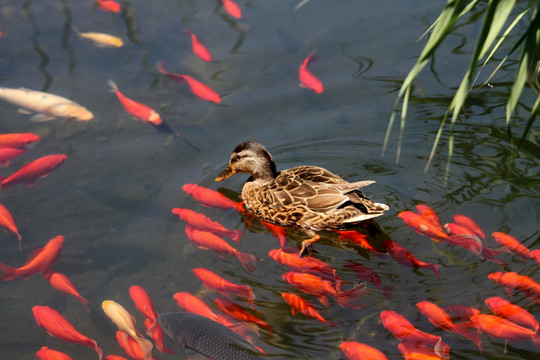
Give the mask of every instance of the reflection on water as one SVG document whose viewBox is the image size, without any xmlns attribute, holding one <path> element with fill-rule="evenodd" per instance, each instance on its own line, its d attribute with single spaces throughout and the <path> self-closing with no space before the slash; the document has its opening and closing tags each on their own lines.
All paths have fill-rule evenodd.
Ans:
<svg viewBox="0 0 540 360">
<path fill-rule="evenodd" d="M 527 122 L 528 111 L 518 111 L 511 137 L 504 126 L 505 81 L 473 92 L 467 111 L 454 128 L 454 154 L 447 183 L 443 185 L 447 157 L 443 145 L 428 173 L 423 172 L 432 142 L 451 96 L 461 56 L 437 59 L 430 74 L 420 77 L 412 94 L 400 163 L 395 165 L 393 143 L 381 158 L 381 146 L 397 88 L 423 45 L 414 42 L 437 15 L 441 4 L 418 0 L 411 6 L 370 2 L 309 2 L 296 11 L 290 0 L 238 2 L 245 14 L 239 21 L 227 16 L 220 1 L 123 1 L 120 14 L 102 13 L 93 1 L 54 1 L 0 2 L 2 87 L 25 87 L 66 96 L 91 110 L 96 117 L 89 123 L 54 121 L 33 124 L 11 104 L 0 102 L 2 113 L 1 132 L 34 132 L 43 138 L 1 172 L 5 177 L 29 161 L 55 152 L 69 155 L 64 165 L 30 189 L 21 185 L 0 191 L 1 203 L 10 210 L 21 233 L 23 250 L 19 253 L 13 233 L 5 233 L 0 244 L 0 262 L 21 267 L 31 252 L 61 233 L 65 238 L 64 250 L 54 270 L 66 274 L 89 303 L 90 315 L 76 300 L 51 288 L 39 275 L 0 283 L 0 358 L 33 359 L 42 345 L 65 352 L 75 359 L 96 359 L 93 350 L 53 338 L 35 324 L 31 311 L 33 305 L 50 305 L 72 322 L 80 332 L 97 340 L 107 354 L 123 354 L 114 337 L 115 328 L 99 308 L 104 299 L 116 300 L 134 314 L 142 330 L 143 319 L 135 309 L 127 291 L 131 285 L 140 285 L 149 293 L 158 312 L 178 311 L 173 294 L 182 290 L 194 294 L 217 312 L 212 300 L 221 295 L 204 288 L 191 269 L 205 267 L 236 283 L 250 285 L 257 296 L 254 304 L 262 319 L 272 327 L 273 335 L 262 329 L 254 341 L 275 359 L 343 359 L 338 343 L 350 339 L 379 348 L 390 359 L 401 359 L 397 340 L 382 326 L 379 315 L 384 309 L 399 312 L 419 329 L 441 337 L 450 345 L 452 359 L 530 359 L 539 353 L 529 340 L 509 344 L 482 334 L 483 353 L 469 340 L 434 326 L 416 309 L 416 302 L 428 300 L 440 306 L 471 305 L 488 314 L 484 299 L 491 296 L 505 297 L 540 318 L 540 306 L 517 292 L 512 297 L 486 276 L 494 271 L 514 271 L 540 281 L 537 265 L 506 253 L 499 256 L 506 266 L 483 260 L 465 249 L 434 241 L 411 230 L 396 215 L 422 202 L 434 207 L 444 225 L 460 212 L 474 219 L 486 233 L 491 247 L 496 245 L 489 236 L 494 231 L 508 232 L 530 249 L 539 248 L 538 129 L 534 127 L 520 148 L 515 147 Z M 204 207 L 180 188 L 191 182 L 220 191 L 236 201 L 246 177 L 239 175 L 217 185 L 213 179 L 225 167 L 236 144 L 254 139 L 269 147 L 279 170 L 303 164 L 323 166 L 350 181 L 368 179 L 378 181 L 364 190 L 371 199 L 390 205 L 386 215 L 356 228 L 377 248 L 389 237 L 423 262 L 438 265 L 440 280 L 429 269 L 404 266 L 389 254 L 371 252 L 351 241 L 341 242 L 335 232 L 323 232 L 315 256 L 334 267 L 346 290 L 363 281 L 351 263 L 369 268 L 380 280 L 381 288 L 367 280 L 368 292 L 357 301 L 365 306 L 359 309 L 341 308 L 332 297 L 328 308 L 287 284 L 281 276 L 291 269 L 272 260 L 267 253 L 280 243 L 263 224 L 236 211 Z M 185 226 L 170 210 L 175 207 L 194 209 L 231 229 L 246 231 L 237 250 L 257 256 L 256 272 L 246 271 L 234 258 L 199 249 L 186 239 Z M 131 119 L 108 88 L 107 79 L 113 79 L 131 97 L 159 111 L 168 125 L 200 149 L 200 153 L 183 140 Z M 174 84 L 155 70 L 155 62 L 162 60 L 176 71 L 199 78 L 220 93 L 224 102 L 218 106 L 198 99 L 185 86 Z M 321 59 L 311 69 L 326 87 L 320 96 L 298 86 L 298 65 L 315 47 Z M 300 314 L 293 315 L 280 294 L 291 291 L 308 299 L 335 328 Z M 73 27 L 86 31 L 99 31 L 122 37 L 126 45 L 119 49 L 98 48 L 76 36 Z M 206 64 L 194 57 L 184 27 L 200 35 L 216 60 Z M 306 235 L 290 229 L 286 246 L 297 248 Z M 465 27 L 452 47 L 467 52 L 469 34 Z M 176 358 L 154 351 L 156 360 Z M 249 309 L 240 298 L 231 299 Z M 440 141 L 448 143 L 447 132 Z"/>
</svg>

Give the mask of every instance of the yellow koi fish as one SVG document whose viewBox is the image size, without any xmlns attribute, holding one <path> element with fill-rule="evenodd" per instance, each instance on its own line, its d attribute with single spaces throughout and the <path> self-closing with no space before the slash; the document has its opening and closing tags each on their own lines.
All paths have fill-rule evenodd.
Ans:
<svg viewBox="0 0 540 360">
<path fill-rule="evenodd" d="M 91 32 L 79 32 L 75 27 L 74 29 L 75 31 L 81 39 L 88 39 L 94 42 L 97 47 L 113 47 L 118 48 L 123 46 L 124 44 L 121 38 L 111 35 L 105 33 Z"/>
</svg>

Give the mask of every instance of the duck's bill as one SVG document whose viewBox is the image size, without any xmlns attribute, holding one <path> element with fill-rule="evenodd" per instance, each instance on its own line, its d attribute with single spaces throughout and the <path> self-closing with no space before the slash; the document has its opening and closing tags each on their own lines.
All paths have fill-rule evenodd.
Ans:
<svg viewBox="0 0 540 360">
<path fill-rule="evenodd" d="M 217 182 L 222 181 L 226 179 L 232 175 L 236 173 L 236 171 L 232 168 L 229 166 L 216 177 L 215 180 Z"/>
</svg>

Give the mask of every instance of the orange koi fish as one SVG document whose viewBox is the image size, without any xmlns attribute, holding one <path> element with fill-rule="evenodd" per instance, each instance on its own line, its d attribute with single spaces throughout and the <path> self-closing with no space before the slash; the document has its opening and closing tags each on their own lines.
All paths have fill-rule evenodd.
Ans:
<svg viewBox="0 0 540 360">
<path fill-rule="evenodd" d="M 380 277 L 371 269 L 361 264 L 351 262 L 347 262 L 344 266 L 355 271 L 356 277 L 365 281 L 373 283 L 376 287 L 383 291 L 383 293 L 386 298 L 390 298 L 393 287 L 384 288 L 381 281 Z"/>
<path fill-rule="evenodd" d="M 443 342 L 441 337 L 426 333 L 416 328 L 404 317 L 395 311 L 386 310 L 379 313 L 384 327 L 391 332 L 394 337 L 401 341 L 412 342 L 427 344 L 434 346 L 435 353 L 444 358 L 448 358 L 450 347 L 444 342 Z"/>
<path fill-rule="evenodd" d="M 492 313 L 496 315 L 507 319 L 517 324 L 531 329 L 537 333 L 539 329 L 539 324 L 535 317 L 530 313 L 528 311 L 517 305 L 513 304 L 506 300 L 500 297 L 491 297 L 484 300 L 486 304 L 490 309 Z"/>
<path fill-rule="evenodd" d="M 389 360 L 382 352 L 375 348 L 371 346 L 361 343 L 354 341 L 342 341 L 339 346 L 348 359 L 353 360 Z"/>
<path fill-rule="evenodd" d="M 109 300 L 102 301 L 102 308 L 104 312 L 118 328 L 123 334 L 124 342 L 128 341 L 126 337 L 130 337 L 138 343 L 144 355 L 144 360 L 150 360 L 153 346 L 150 341 L 142 337 L 142 336 L 135 327 L 136 326 L 136 322 L 134 318 L 126 309 L 116 302 Z"/>
<path fill-rule="evenodd" d="M 5 229 L 9 230 L 15 234 L 17 236 L 19 244 L 19 250 L 22 251 L 22 246 L 21 242 L 22 238 L 18 231 L 18 229 L 11 214 L 7 208 L 1 204 L 0 205 L 0 227 L 2 227 Z"/>
<path fill-rule="evenodd" d="M 496 272 L 488 274 L 488 278 L 504 286 L 508 294 L 511 295 L 513 289 L 519 290 L 527 297 L 540 304 L 540 284 L 535 281 L 531 278 L 527 276 L 519 274 L 515 272 Z"/>
<path fill-rule="evenodd" d="M 360 246 L 369 251 L 376 253 L 381 253 L 381 251 L 375 248 L 371 245 L 367 239 L 367 236 L 356 231 L 344 230 L 333 230 L 339 234 L 339 241 L 341 242 L 350 241 Z"/>
<path fill-rule="evenodd" d="M 212 56 L 208 49 L 199 41 L 195 34 L 193 34 L 190 30 L 184 29 L 185 32 L 190 36 L 192 43 L 192 49 L 195 55 L 197 56 L 204 61 L 210 62 L 212 60 Z"/>
<path fill-rule="evenodd" d="M 417 204 L 416 207 L 418 213 L 430 221 L 436 226 L 439 228 L 442 228 L 442 226 L 439 218 L 437 213 L 434 210 L 434 209 L 429 206 L 425 204 Z"/>
<path fill-rule="evenodd" d="M 214 302 L 220 311 L 231 318 L 241 322 L 248 322 L 253 323 L 260 327 L 266 328 L 271 335 L 272 333 L 272 329 L 267 323 L 255 316 L 245 310 L 245 309 L 226 298 L 219 297 L 219 298 L 214 299 Z"/>
<path fill-rule="evenodd" d="M 51 285 L 55 289 L 59 291 L 72 296 L 76 298 L 85 308 L 89 313 L 90 311 L 87 306 L 88 300 L 81 296 L 78 291 L 70 280 L 63 274 L 51 270 L 44 272 L 43 276 Z"/>
<path fill-rule="evenodd" d="M 353 305 L 352 301 L 357 299 L 367 292 L 367 288 L 364 283 L 359 284 L 352 288 L 346 291 L 340 291 L 335 288 L 334 287 L 331 281 L 325 280 L 318 276 L 312 274 L 293 271 L 289 271 L 282 276 L 283 280 L 298 289 L 305 292 L 316 296 L 324 307 L 329 307 L 328 296 L 334 296 L 340 306 L 344 307 L 359 308 L 364 306 L 362 305 Z"/>
<path fill-rule="evenodd" d="M 249 285 L 241 285 L 235 284 L 223 278 L 217 274 L 211 271 L 201 267 L 193 269 L 194 274 L 199 278 L 205 287 L 210 290 L 214 290 L 226 296 L 230 296 L 231 293 L 243 298 L 249 303 L 253 306 L 253 302 L 255 299 L 255 295 L 252 289 Z"/>
<path fill-rule="evenodd" d="M 242 12 L 240 7 L 232 0 L 222 0 L 224 8 L 229 15 L 239 20 L 242 16 Z"/>
<path fill-rule="evenodd" d="M 32 133 L 10 133 L 6 134 L 0 134 L 0 148 L 20 148 L 29 144 L 36 142 L 40 140 L 40 136 L 36 135 Z"/>
<path fill-rule="evenodd" d="M 97 345 L 96 341 L 85 336 L 78 332 L 73 325 L 55 310 L 47 306 L 33 306 L 32 311 L 35 319 L 38 325 L 46 330 L 49 335 L 59 338 L 67 342 L 76 343 L 92 348 L 97 352 L 100 360 L 102 359 L 102 349 Z"/>
<path fill-rule="evenodd" d="M 6 147 L 2 147 L 4 148 L 0 148 L 0 166 L 5 167 L 9 165 L 10 160 L 19 156 L 23 154 L 29 150 L 25 148 Z"/>
<path fill-rule="evenodd" d="M 112 80 L 108 80 L 108 84 L 110 87 L 112 92 L 116 94 L 119 100 L 124 107 L 127 112 L 136 120 L 146 122 L 152 125 L 157 126 L 161 125 L 163 122 L 159 114 L 148 106 L 130 99 L 120 92 L 116 84 Z"/>
<path fill-rule="evenodd" d="M 126 355 L 134 360 L 145 360 L 146 356 L 138 342 L 131 337 L 126 335 L 126 333 L 120 330 L 118 330 L 115 335 L 117 341 L 120 346 L 124 351 Z M 150 359 L 155 360 L 152 356 Z"/>
<path fill-rule="evenodd" d="M 98 5 L 99 9 L 105 12 L 110 12 L 117 13 L 121 11 L 121 6 L 117 1 L 113 0 L 96 0 L 96 1 Z"/>
<path fill-rule="evenodd" d="M 72 360 L 72 358 L 66 354 L 55 350 L 50 349 L 46 346 L 43 346 L 36 354 L 37 358 L 41 360 Z"/>
<path fill-rule="evenodd" d="M 411 252 L 401 245 L 394 241 L 389 239 L 384 241 L 383 245 L 390 254 L 396 261 L 402 265 L 410 267 L 415 269 L 420 268 L 425 268 L 433 271 L 438 280 L 440 278 L 438 265 L 433 263 L 427 263 L 420 260 L 414 256 Z"/>
<path fill-rule="evenodd" d="M 173 82 L 177 83 L 186 82 L 190 88 L 191 92 L 196 96 L 203 100 L 210 101 L 216 103 L 221 103 L 221 98 L 218 93 L 213 90 L 208 86 L 190 76 L 181 74 L 170 73 L 165 70 L 163 66 L 163 62 L 158 62 L 156 65 L 156 69 L 160 72 L 168 76 Z"/>
<path fill-rule="evenodd" d="M 336 269 L 323 261 L 310 256 L 300 257 L 299 252 L 297 249 L 288 248 L 272 249 L 268 254 L 272 259 L 281 264 L 289 267 L 295 270 L 306 272 L 310 272 L 321 275 L 321 277 L 327 278 L 331 280 L 339 281 L 340 280 L 336 273 Z"/>
<path fill-rule="evenodd" d="M 284 227 L 267 222 L 259 218 L 259 222 L 265 226 L 270 232 L 272 235 L 278 239 L 280 243 L 280 247 L 285 247 L 287 240 L 287 231 Z"/>
<path fill-rule="evenodd" d="M 18 268 L 10 267 L 0 262 L 0 270 L 2 270 L 2 275 L 0 275 L 0 280 L 7 281 L 14 279 L 18 277 L 22 277 L 25 279 L 29 278 L 31 275 L 49 270 L 53 264 L 57 262 L 63 249 L 64 237 L 60 235 L 50 240 L 43 248 L 35 250 L 31 253 L 29 260 L 22 267 Z"/>
<path fill-rule="evenodd" d="M 437 355 L 433 349 L 421 343 L 411 342 L 405 341 L 398 344 L 398 349 L 401 353 L 405 360 L 439 360 L 442 358 L 438 355 Z"/>
<path fill-rule="evenodd" d="M 416 304 L 417 309 L 435 326 L 439 327 L 448 332 L 454 332 L 467 338 L 475 343 L 481 351 L 482 349 L 481 338 L 471 322 L 466 322 L 455 324 L 452 321 L 449 314 L 443 309 L 431 302 L 427 301 L 421 301 Z"/>
<path fill-rule="evenodd" d="M 322 323 L 327 324 L 333 326 L 334 324 L 326 320 L 320 313 L 316 308 L 307 301 L 301 297 L 295 294 L 287 292 L 283 292 L 281 295 L 285 301 L 291 308 L 292 315 L 295 316 L 297 311 L 303 314 L 308 317 L 318 320 Z"/>
<path fill-rule="evenodd" d="M 209 319 L 217 322 L 228 327 L 233 324 L 221 316 L 216 314 L 204 301 L 193 295 L 187 292 L 176 292 L 173 296 L 179 307 L 185 311 L 209 318 Z"/>
<path fill-rule="evenodd" d="M 238 230 L 231 230 L 227 229 L 217 222 L 213 221 L 205 215 L 194 211 L 189 209 L 179 208 L 173 208 L 171 213 L 178 215 L 180 219 L 192 226 L 200 230 L 214 233 L 224 235 L 237 242 L 240 244 L 240 240 L 244 233 L 244 231 Z"/>
<path fill-rule="evenodd" d="M 458 224 L 466 227 L 470 230 L 480 238 L 481 238 L 484 243 L 485 246 L 487 246 L 485 233 L 483 231 L 478 224 L 468 217 L 464 215 L 460 214 L 457 214 L 453 216 L 454 221 Z"/>
<path fill-rule="evenodd" d="M 115 355 L 109 355 L 105 356 L 104 360 L 129 360 L 121 356 Z"/>
<path fill-rule="evenodd" d="M 246 212 L 241 202 L 236 202 L 228 198 L 224 195 L 216 191 L 206 187 L 200 186 L 196 184 L 185 184 L 182 186 L 182 190 L 189 194 L 202 205 L 208 207 L 214 207 L 226 210 L 233 209 L 237 211 L 242 214 Z"/>
<path fill-rule="evenodd" d="M 522 244 L 514 237 L 504 233 L 500 232 L 495 232 L 491 234 L 491 235 L 495 241 L 503 247 L 507 252 L 515 254 L 525 259 L 532 259 L 531 252 L 527 247 Z"/>
<path fill-rule="evenodd" d="M 322 82 L 316 77 L 308 70 L 308 64 L 316 61 L 319 59 L 315 55 L 315 50 L 313 50 L 311 54 L 303 61 L 299 68 L 299 74 L 300 86 L 306 88 L 313 90 L 315 93 L 319 94 L 323 92 L 324 88 Z"/>
<path fill-rule="evenodd" d="M 540 343 L 540 335 L 530 329 L 521 326 L 509 320 L 494 315 L 481 314 L 471 317 L 471 321 L 482 331 L 494 338 L 500 338 L 511 342 L 515 342 L 525 340 L 531 340 L 537 348 Z"/>
<path fill-rule="evenodd" d="M 409 226 L 414 230 L 420 234 L 430 237 L 433 241 L 439 242 L 443 239 L 446 240 L 449 236 L 444 232 L 443 228 L 435 224 L 428 218 L 419 214 L 415 213 L 411 211 L 405 211 L 398 213 L 398 215 L 402 221 Z"/>
<path fill-rule="evenodd" d="M 199 249 L 211 250 L 217 253 L 218 255 L 227 254 L 231 255 L 237 258 L 245 269 L 249 271 L 255 271 L 255 264 L 258 260 L 253 255 L 241 252 L 237 250 L 227 243 L 224 239 L 213 233 L 200 230 L 188 224 L 185 230 L 188 239 L 196 245 Z"/>
<path fill-rule="evenodd" d="M 67 156 L 60 154 L 51 155 L 45 156 L 31 162 L 25 164 L 17 171 L 8 177 L 3 179 L 0 183 L 0 189 L 5 189 L 19 183 L 27 183 L 28 187 L 32 187 L 37 179 L 47 177 L 50 173 L 64 162 L 67 158 Z"/>
</svg>

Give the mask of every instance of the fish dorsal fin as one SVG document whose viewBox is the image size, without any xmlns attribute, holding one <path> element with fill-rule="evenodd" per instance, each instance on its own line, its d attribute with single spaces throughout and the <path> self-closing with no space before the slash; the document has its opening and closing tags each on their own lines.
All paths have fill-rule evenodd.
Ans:
<svg viewBox="0 0 540 360">
<path fill-rule="evenodd" d="M 32 261 L 42 253 L 44 249 L 42 248 L 34 250 L 31 252 L 28 260 L 27 263 Z"/>
</svg>

